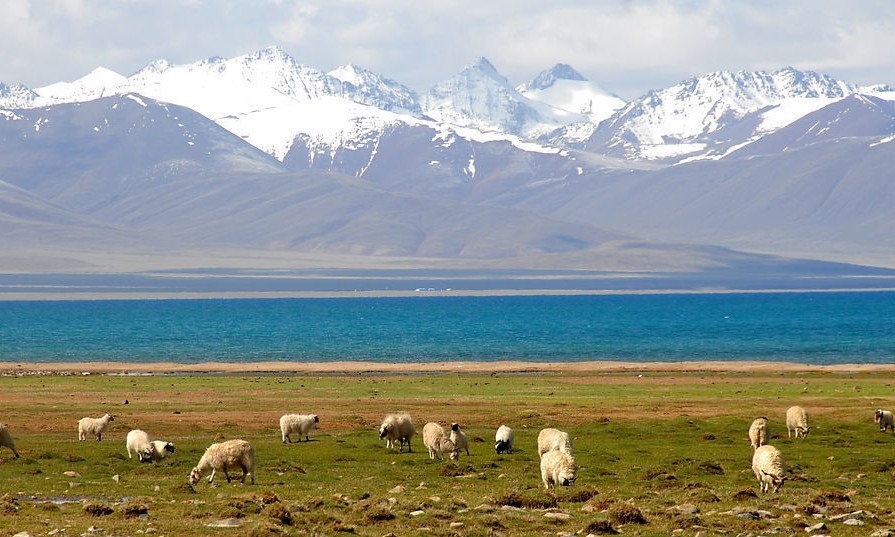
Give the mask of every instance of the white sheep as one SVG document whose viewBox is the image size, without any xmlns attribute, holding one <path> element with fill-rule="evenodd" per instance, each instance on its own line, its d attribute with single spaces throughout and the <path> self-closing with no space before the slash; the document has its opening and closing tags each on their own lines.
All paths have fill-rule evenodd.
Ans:
<svg viewBox="0 0 895 537">
<path fill-rule="evenodd" d="M 6 424 L 0 424 L 0 446 L 6 447 L 12 450 L 14 454 L 15 458 L 19 458 L 20 456 L 16 449 L 15 444 L 13 440 Z"/>
<path fill-rule="evenodd" d="M 409 452 L 412 451 L 410 441 L 415 432 L 411 417 L 406 413 L 399 413 L 386 415 L 379 429 L 380 439 L 385 439 L 387 448 L 393 448 L 396 442 L 400 442 L 400 451 L 403 452 L 403 448 L 406 442 Z"/>
<path fill-rule="evenodd" d="M 443 460 L 443 453 L 449 453 L 450 460 L 457 460 L 459 457 L 459 450 L 455 444 L 451 440 L 446 437 L 445 432 L 441 425 L 434 422 L 429 422 L 424 425 L 422 433 L 424 445 L 428 449 L 429 453 L 430 459 L 439 459 Z"/>
<path fill-rule="evenodd" d="M 140 462 L 158 461 L 164 459 L 175 450 L 173 443 L 160 440 L 156 440 L 150 441 L 149 435 L 144 431 L 137 429 L 129 432 L 126 438 L 126 447 L 129 459 L 132 459 L 132 451 L 136 453 Z"/>
<path fill-rule="evenodd" d="M 512 453 L 514 441 L 514 433 L 512 429 L 505 425 L 501 425 L 497 430 L 495 436 L 495 449 L 498 454 L 505 453 Z"/>
<path fill-rule="evenodd" d="M 558 484 L 564 486 L 571 486 L 576 482 L 578 466 L 573 456 L 566 452 L 558 450 L 552 450 L 545 453 L 541 459 L 540 466 L 542 480 L 546 489 L 549 490 Z"/>
<path fill-rule="evenodd" d="M 799 406 L 791 406 L 786 413 L 786 425 L 789 439 L 794 431 L 796 438 L 805 438 L 810 430 L 811 428 L 808 424 L 808 415 L 805 409 Z"/>
<path fill-rule="evenodd" d="M 282 435 L 282 443 L 292 442 L 290 435 L 294 434 L 298 436 L 298 441 L 301 442 L 301 436 L 305 436 L 306 440 L 309 441 L 309 435 L 310 431 L 314 430 L 319 422 L 319 416 L 311 414 L 284 414 L 280 419 L 280 427 Z"/>
<path fill-rule="evenodd" d="M 189 477 L 190 484 L 195 485 L 202 477 L 204 473 L 211 469 L 211 473 L 207 482 L 212 483 L 218 470 L 223 471 L 228 483 L 232 481 L 227 470 L 240 468 L 244 472 L 240 482 L 244 483 L 247 476 L 251 476 L 251 482 L 254 486 L 255 453 L 254 449 L 246 440 L 236 439 L 213 444 L 207 448 L 197 465 L 192 470 Z"/>
<path fill-rule="evenodd" d="M 750 426 L 748 433 L 750 444 L 753 450 L 768 443 L 770 436 L 770 431 L 767 417 L 759 417 L 754 420 Z"/>
<path fill-rule="evenodd" d="M 772 488 L 774 493 L 778 492 L 785 480 L 785 461 L 780 451 L 772 445 L 767 444 L 757 448 L 754 453 L 752 461 L 752 468 L 755 475 L 758 480 L 761 492 L 766 493 Z"/>
<path fill-rule="evenodd" d="M 107 413 L 100 418 L 95 418 L 85 417 L 79 420 L 78 425 L 78 437 L 79 441 L 86 441 L 88 435 L 94 435 L 97 441 L 102 441 L 102 434 L 110 427 L 110 422 L 114 421 L 114 417 Z"/>
<path fill-rule="evenodd" d="M 451 431 L 449 439 L 455 444 L 458 450 L 465 450 L 466 454 L 469 455 L 468 443 L 468 439 L 464 431 L 462 431 L 460 425 L 457 423 L 452 423 L 451 427 Z"/>
<path fill-rule="evenodd" d="M 887 410 L 877 409 L 875 412 L 875 423 L 877 423 L 879 427 L 880 432 L 886 432 L 890 428 L 895 432 L 895 419 L 892 412 Z"/>
<path fill-rule="evenodd" d="M 538 453 L 539 457 L 543 457 L 546 452 L 555 450 L 562 451 L 573 456 L 572 440 L 568 433 L 552 428 L 545 428 L 540 431 L 538 437 Z"/>
<path fill-rule="evenodd" d="M 149 459 L 152 454 L 152 446 L 149 434 L 142 430 L 137 429 L 129 431 L 126 437 L 126 448 L 129 459 L 132 459 L 132 451 L 137 454 L 139 462 L 143 462 L 144 458 Z"/>
</svg>

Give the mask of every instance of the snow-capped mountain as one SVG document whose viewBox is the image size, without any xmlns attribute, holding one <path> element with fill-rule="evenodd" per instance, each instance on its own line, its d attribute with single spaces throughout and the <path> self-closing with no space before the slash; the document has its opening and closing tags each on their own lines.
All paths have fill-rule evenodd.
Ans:
<svg viewBox="0 0 895 537">
<path fill-rule="evenodd" d="M 479 58 L 476 62 L 466 67 L 453 77 L 438 84 L 421 98 L 421 107 L 424 113 L 438 122 L 490 132 L 508 133 L 526 138 L 536 138 L 561 126 L 584 119 L 583 115 L 553 107 L 530 99 L 520 94 L 496 69 L 486 58 Z"/>
<path fill-rule="evenodd" d="M 807 113 L 855 91 L 856 87 L 817 73 L 786 68 L 770 73 L 763 71 L 723 71 L 689 79 L 664 90 L 652 91 L 630 103 L 597 129 L 585 146 L 588 150 L 636 159 L 679 158 L 695 154 L 720 155 L 733 145 L 755 139 L 762 133 L 762 124 L 752 125 L 748 132 L 739 131 L 736 138 L 714 136 L 733 126 L 748 114 L 777 107 L 779 111 L 775 116 L 779 123 L 772 127 L 780 127 Z"/>
<path fill-rule="evenodd" d="M 341 82 L 341 91 L 340 95 L 358 103 L 372 106 L 379 109 L 388 111 L 407 112 L 417 115 L 421 114 L 418 95 L 414 91 L 395 81 L 353 64 L 349 64 L 326 73 L 331 77 Z"/>
<path fill-rule="evenodd" d="M 13 109 L 20 108 L 30 108 L 34 102 L 39 96 L 33 91 L 25 86 L 19 85 L 8 86 L 0 81 L 0 108 L 9 108 Z"/>
<path fill-rule="evenodd" d="M 543 71 L 530 81 L 520 85 L 516 89 L 522 95 L 532 100 L 546 104 L 554 108 L 580 114 L 587 117 L 588 122 L 595 126 L 626 105 L 626 101 L 606 91 L 598 85 L 591 82 L 570 66 L 566 64 L 557 64 L 550 69 Z"/>
</svg>

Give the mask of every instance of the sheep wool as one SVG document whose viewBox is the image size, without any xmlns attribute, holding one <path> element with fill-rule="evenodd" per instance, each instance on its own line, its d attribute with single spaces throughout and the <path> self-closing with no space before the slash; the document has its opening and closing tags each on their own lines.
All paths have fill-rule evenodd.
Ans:
<svg viewBox="0 0 895 537">
<path fill-rule="evenodd" d="M 750 444 L 753 450 L 768 443 L 770 436 L 770 434 L 767 417 L 759 417 L 754 420 L 750 426 L 748 433 Z"/>
<path fill-rule="evenodd" d="M 129 432 L 126 437 L 126 448 L 129 459 L 132 459 L 132 450 L 137 456 L 139 461 L 143 462 L 145 458 L 147 460 L 151 457 L 153 449 L 149 435 L 143 430 L 136 429 Z"/>
<path fill-rule="evenodd" d="M 207 471 L 212 470 L 207 482 L 212 483 L 218 471 L 223 471 L 228 483 L 232 481 L 228 471 L 235 469 L 241 469 L 243 473 L 240 482 L 245 483 L 246 477 L 250 477 L 254 486 L 255 454 L 254 448 L 247 442 L 241 439 L 235 439 L 213 444 L 207 448 L 196 467 L 192 469 L 189 478 L 190 485 L 195 485 Z"/>
<path fill-rule="evenodd" d="M 885 432 L 890 428 L 895 432 L 895 419 L 892 412 L 887 410 L 877 409 L 875 412 L 875 423 L 878 424 L 880 432 Z"/>
<path fill-rule="evenodd" d="M 464 431 L 463 431 L 458 423 L 452 423 L 451 428 L 450 439 L 456 446 L 458 450 L 465 450 L 466 454 L 469 455 L 469 448 L 468 439 Z"/>
<path fill-rule="evenodd" d="M 400 452 L 403 452 L 403 448 L 406 442 L 409 452 L 412 452 L 410 441 L 415 433 L 415 429 L 410 415 L 406 413 L 398 413 L 386 415 L 379 429 L 379 433 L 380 439 L 386 439 L 386 447 L 391 449 L 395 447 L 396 442 L 400 442 Z"/>
<path fill-rule="evenodd" d="M 546 490 L 549 490 L 558 484 L 564 486 L 570 486 L 574 484 L 577 478 L 577 472 L 578 466 L 573 456 L 567 452 L 556 450 L 552 450 L 545 453 L 542 457 L 540 463 L 541 476 Z"/>
<path fill-rule="evenodd" d="M 792 438 L 792 433 L 794 433 L 796 438 L 804 438 L 806 437 L 811 428 L 808 424 L 808 414 L 805 409 L 799 406 L 791 406 L 786 413 L 786 425 L 788 434 L 788 438 Z"/>
<path fill-rule="evenodd" d="M 95 418 L 85 417 L 79 420 L 78 425 L 78 437 L 79 441 L 86 441 L 88 435 L 94 436 L 98 442 L 102 440 L 102 434 L 110 427 L 110 422 L 114 421 L 114 417 L 107 413 L 100 418 Z"/>
<path fill-rule="evenodd" d="M 443 460 L 444 453 L 449 453 L 450 460 L 457 460 L 459 457 L 459 450 L 455 444 L 451 440 L 446 437 L 444 429 L 438 424 L 434 422 L 427 422 L 423 428 L 423 441 L 425 446 L 429 452 L 430 459 L 438 459 Z"/>
<path fill-rule="evenodd" d="M 169 454 L 174 452 L 175 448 L 173 443 L 167 441 L 157 440 L 153 440 L 151 443 L 151 452 L 149 455 L 149 461 L 158 461 L 166 458 Z"/>
<path fill-rule="evenodd" d="M 15 458 L 19 458 L 20 456 L 16 449 L 15 444 L 11 435 L 8 428 L 7 424 L 0 424 L 0 446 L 9 448 L 14 454 Z"/>
<path fill-rule="evenodd" d="M 759 487 L 762 493 L 766 493 L 772 489 L 776 494 L 782 486 L 785 480 L 785 461 L 780 451 L 775 447 L 768 444 L 759 447 L 755 450 L 752 461 L 752 468 L 755 475 L 759 482 Z"/>
<path fill-rule="evenodd" d="M 306 441 L 309 441 L 309 435 L 310 431 L 314 430 L 319 422 L 319 416 L 311 414 L 284 414 L 280 419 L 280 427 L 282 435 L 282 443 L 292 443 L 291 435 L 298 435 L 298 442 L 301 442 L 301 437 L 304 436 Z"/>
<path fill-rule="evenodd" d="M 501 425 L 497 430 L 495 436 L 495 449 L 497 454 L 505 453 L 512 453 L 514 442 L 514 433 L 512 429 L 505 425 Z"/>
<path fill-rule="evenodd" d="M 565 452 L 573 456 L 573 451 L 571 438 L 568 433 L 552 428 L 545 428 L 540 431 L 538 437 L 538 453 L 541 458 L 546 452 L 556 450 Z"/>
</svg>

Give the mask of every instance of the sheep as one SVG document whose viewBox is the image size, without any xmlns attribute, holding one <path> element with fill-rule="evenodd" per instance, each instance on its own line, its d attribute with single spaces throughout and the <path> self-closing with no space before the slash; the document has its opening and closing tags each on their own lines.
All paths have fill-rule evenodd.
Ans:
<svg viewBox="0 0 895 537">
<path fill-rule="evenodd" d="M 451 440 L 446 437 L 444 430 L 439 424 L 432 422 L 427 422 L 423 428 L 423 442 L 429 452 L 430 459 L 439 459 L 443 460 L 443 453 L 448 452 L 451 460 L 457 460 L 459 457 L 459 450 L 455 444 Z"/>
<path fill-rule="evenodd" d="M 774 493 L 777 493 L 782 486 L 785 480 L 785 461 L 780 451 L 772 445 L 767 444 L 757 448 L 754 453 L 752 461 L 752 468 L 755 475 L 759 482 L 759 486 L 762 493 L 767 493 L 772 487 Z"/>
<path fill-rule="evenodd" d="M 197 465 L 192 470 L 189 477 L 189 483 L 194 486 L 202 477 L 204 473 L 211 469 L 211 473 L 207 482 L 212 483 L 218 470 L 223 471 L 228 483 L 232 481 L 227 470 L 239 468 L 243 471 L 241 483 L 245 483 L 246 476 L 251 476 L 251 482 L 254 486 L 255 450 L 247 441 L 239 439 L 213 444 L 207 448 Z"/>
<path fill-rule="evenodd" d="M 461 430 L 460 425 L 456 423 L 452 423 L 451 428 L 450 439 L 456 446 L 458 450 L 464 450 L 469 455 L 468 443 L 468 439 L 465 433 Z"/>
<path fill-rule="evenodd" d="M 796 438 L 805 438 L 810 430 L 812 428 L 808 424 L 808 415 L 804 408 L 797 406 L 791 406 L 786 413 L 786 424 L 789 439 L 794 431 Z"/>
<path fill-rule="evenodd" d="M 768 424 L 768 419 L 765 417 L 759 417 L 754 420 L 750 426 L 748 433 L 750 444 L 753 450 L 768 443 L 770 436 L 770 432 Z"/>
<path fill-rule="evenodd" d="M 508 453 L 512 453 L 514 441 L 514 433 L 512 429 L 505 425 L 501 425 L 497 430 L 495 437 L 495 449 L 497 454 L 500 454 L 504 452 Z"/>
<path fill-rule="evenodd" d="M 410 441 L 415 431 L 410 415 L 405 413 L 386 415 L 379 429 L 380 439 L 386 439 L 386 448 L 393 448 L 396 441 L 400 442 L 400 452 L 403 452 L 403 448 L 406 442 L 409 452 L 412 452 Z"/>
<path fill-rule="evenodd" d="M 144 431 L 137 429 L 128 432 L 126 439 L 126 448 L 129 459 L 132 459 L 132 451 L 136 453 L 140 462 L 143 462 L 144 458 L 149 459 L 152 454 L 152 447 L 149 435 Z"/>
<path fill-rule="evenodd" d="M 79 441 L 86 441 L 89 434 L 95 436 L 97 442 L 102 440 L 102 434 L 109 428 L 110 422 L 114 421 L 114 417 L 107 413 L 100 418 L 95 418 L 85 417 L 79 420 L 78 425 L 78 437 Z"/>
<path fill-rule="evenodd" d="M 12 450 L 14 454 L 15 458 L 19 458 L 20 456 L 16 449 L 15 444 L 13 440 L 6 424 L 0 424 L 0 446 L 6 447 Z"/>
<path fill-rule="evenodd" d="M 558 450 L 550 450 L 543 455 L 540 462 L 541 477 L 546 490 L 554 489 L 557 484 L 564 486 L 569 486 L 574 485 L 577 477 L 577 472 L 578 466 L 573 456 L 566 452 Z"/>
<path fill-rule="evenodd" d="M 572 442 L 568 433 L 552 428 L 545 428 L 540 431 L 538 437 L 538 450 L 539 458 L 543 457 L 544 453 L 554 450 L 563 451 L 573 456 Z"/>
<path fill-rule="evenodd" d="M 895 432 L 895 419 L 892 412 L 887 410 L 877 409 L 875 412 L 875 421 L 879 426 L 880 432 L 886 432 L 890 428 Z"/>
<path fill-rule="evenodd" d="M 166 458 L 169 454 L 174 452 L 175 448 L 173 443 L 167 441 L 157 440 L 153 440 L 151 443 L 151 452 L 144 453 L 144 457 L 148 456 L 148 460 L 153 461 L 158 461 Z"/>
<path fill-rule="evenodd" d="M 290 436 L 294 434 L 298 435 L 298 441 L 301 442 L 301 436 L 305 436 L 307 442 L 309 439 L 309 432 L 315 429 L 319 421 L 319 416 L 310 414 L 284 414 L 280 419 L 280 427 L 282 435 L 282 442 L 286 444 L 287 440 L 292 443 Z"/>
</svg>

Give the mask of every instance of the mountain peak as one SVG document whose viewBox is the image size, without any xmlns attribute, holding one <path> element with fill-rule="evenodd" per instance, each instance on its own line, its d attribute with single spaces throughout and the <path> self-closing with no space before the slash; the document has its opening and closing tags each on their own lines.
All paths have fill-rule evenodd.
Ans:
<svg viewBox="0 0 895 537">
<path fill-rule="evenodd" d="M 549 88 L 558 80 L 585 81 L 588 80 L 584 77 L 568 64 L 559 63 L 548 70 L 543 71 L 528 83 L 522 86 L 526 90 L 540 90 Z"/>
</svg>

